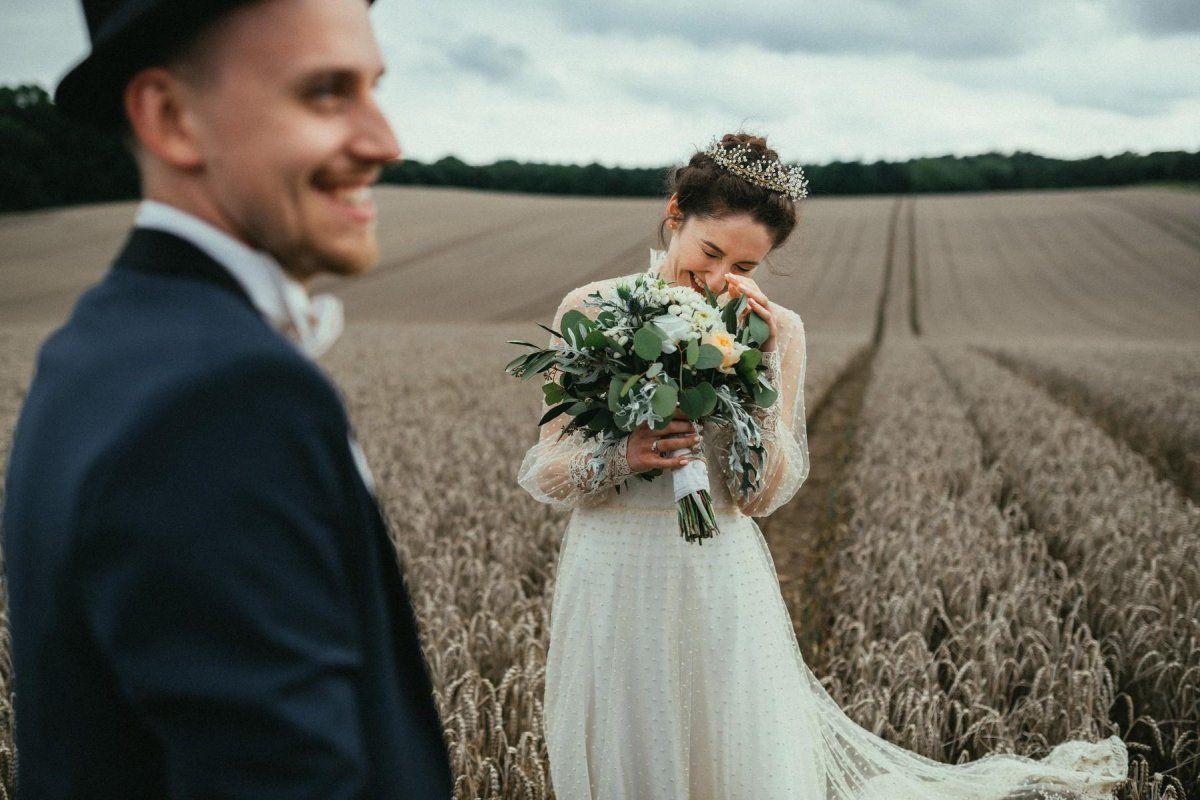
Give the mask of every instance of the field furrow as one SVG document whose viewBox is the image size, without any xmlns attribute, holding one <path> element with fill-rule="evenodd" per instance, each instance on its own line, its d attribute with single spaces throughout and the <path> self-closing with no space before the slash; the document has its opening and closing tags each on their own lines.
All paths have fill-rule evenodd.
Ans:
<svg viewBox="0 0 1200 800">
<path fill-rule="evenodd" d="M 1200 775 L 1200 573 L 1200 509 L 1181 496 L 1172 484 L 1158 479 L 1146 460 L 1091 422 L 981 354 L 940 346 L 936 352 L 946 374 L 969 404 L 969 415 L 1030 516 L 1029 525 L 1045 537 L 1051 554 L 1062 561 L 1086 589 L 1089 626 L 1101 642 L 1119 693 L 1115 717 L 1122 725 L 1125 739 L 1145 745 L 1155 770 L 1170 770 L 1187 786 Z"/>
<path fill-rule="evenodd" d="M 1111 363 L 1100 349 L 1089 354 L 1027 345 L 985 351 L 1001 365 L 1038 384 L 1058 401 L 1093 419 L 1113 438 L 1121 441 L 1148 460 L 1158 476 L 1170 481 L 1194 503 L 1200 504 L 1200 399 L 1193 388 L 1188 388 L 1154 375 L 1131 373 Z"/>
<path fill-rule="evenodd" d="M 995 465 L 985 465 L 980 440 L 928 354 L 914 343 L 884 344 L 875 360 L 858 425 L 854 459 L 845 472 L 844 496 L 852 511 L 840 534 L 838 577 L 830 589 L 833 616 L 823 638 L 820 666 L 831 692 L 858 723 L 928 757 L 954 762 L 998 751 L 1037 755 L 1066 738 L 1099 738 L 1110 733 L 1107 712 L 1113 700 L 1112 682 L 1099 645 L 1088 630 L 1083 587 L 1049 554 L 1041 537 L 1025 529 Z"/>
</svg>

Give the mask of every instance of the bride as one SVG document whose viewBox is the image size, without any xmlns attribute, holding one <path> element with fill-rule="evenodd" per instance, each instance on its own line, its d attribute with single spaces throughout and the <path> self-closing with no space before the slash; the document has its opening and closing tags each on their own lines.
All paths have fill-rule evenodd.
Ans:
<svg viewBox="0 0 1200 800">
<path fill-rule="evenodd" d="M 806 194 L 799 167 L 785 167 L 763 138 L 728 133 L 672 172 L 664 224 L 672 232 L 666 251 L 652 251 L 649 270 L 677 284 L 746 298 L 772 331 L 762 350 L 781 395 L 759 419 L 768 451 L 758 493 L 735 502 L 722 454 L 729 432 L 710 423 L 696 429 L 681 413 L 663 430 L 638 429 L 610 451 L 604 483 L 591 489 L 589 462 L 593 445 L 576 435 L 559 439 L 564 416 L 546 425 L 520 467 L 518 482 L 539 501 L 573 510 L 562 541 L 552 607 L 544 707 L 552 784 L 559 800 L 999 800 L 1003 798 L 1108 798 L 1127 773 L 1127 752 L 1120 738 L 1062 742 L 1040 761 L 1012 754 L 993 754 L 959 766 L 940 763 L 886 741 L 854 723 L 832 699 L 801 658 L 767 544 L 752 517 L 768 515 L 793 497 L 810 472 L 803 395 L 806 356 L 805 329 L 798 314 L 769 300 L 752 276 L 765 257 L 786 240 L 797 222 L 795 203 Z M 681 538 L 669 472 L 697 458 L 706 463 L 720 533 L 699 546 Z M 557 312 L 554 329 L 569 309 L 596 316 L 583 298 L 625 276 L 616 276 L 568 292 Z M 669 471 L 651 482 L 630 477 L 655 468 Z"/>
</svg>

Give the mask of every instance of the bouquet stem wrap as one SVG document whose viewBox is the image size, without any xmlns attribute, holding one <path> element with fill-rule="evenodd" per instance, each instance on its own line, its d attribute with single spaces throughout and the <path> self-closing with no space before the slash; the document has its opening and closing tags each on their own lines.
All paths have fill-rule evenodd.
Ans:
<svg viewBox="0 0 1200 800">
<path fill-rule="evenodd" d="M 686 541 L 702 544 L 703 540 L 719 533 L 712 504 L 707 467 L 703 460 L 695 459 L 672 472 L 674 493 L 677 506 L 680 530 Z M 689 449 L 679 449 L 670 453 L 671 457 L 679 457 L 691 453 Z"/>
</svg>

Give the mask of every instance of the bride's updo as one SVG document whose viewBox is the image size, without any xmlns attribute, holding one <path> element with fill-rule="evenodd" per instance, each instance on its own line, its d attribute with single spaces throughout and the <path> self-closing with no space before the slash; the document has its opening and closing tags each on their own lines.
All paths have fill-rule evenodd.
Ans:
<svg viewBox="0 0 1200 800">
<path fill-rule="evenodd" d="M 783 245 L 797 224 L 797 211 L 794 201 L 786 194 L 760 186 L 724 168 L 703 151 L 697 151 L 686 165 L 673 167 L 667 175 L 667 194 L 677 194 L 679 208 L 684 220 L 692 216 L 716 218 L 732 214 L 745 213 L 768 229 L 775 249 Z M 768 146 L 765 138 L 745 133 L 726 133 L 719 142 L 724 147 L 747 146 L 752 161 L 780 162 L 779 154 Z M 660 240 L 665 240 L 665 219 L 660 226 Z"/>
</svg>

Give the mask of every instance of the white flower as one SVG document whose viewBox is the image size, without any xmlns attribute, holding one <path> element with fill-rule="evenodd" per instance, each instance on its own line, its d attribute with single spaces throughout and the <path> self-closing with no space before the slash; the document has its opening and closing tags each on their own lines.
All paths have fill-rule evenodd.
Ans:
<svg viewBox="0 0 1200 800">
<path fill-rule="evenodd" d="M 670 314 L 663 314 L 651 320 L 666 336 L 667 340 L 663 346 L 663 353 L 669 353 L 675 352 L 677 343 L 692 337 L 692 326 L 685 320 Z"/>
</svg>

